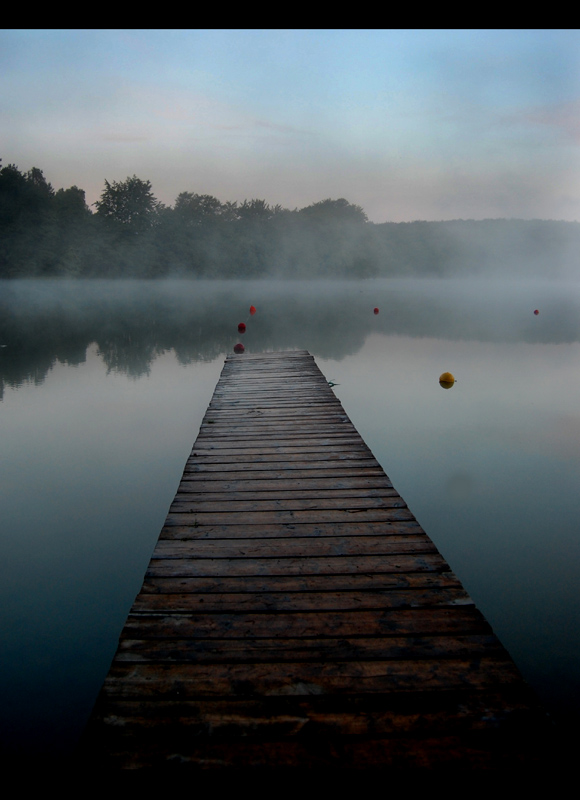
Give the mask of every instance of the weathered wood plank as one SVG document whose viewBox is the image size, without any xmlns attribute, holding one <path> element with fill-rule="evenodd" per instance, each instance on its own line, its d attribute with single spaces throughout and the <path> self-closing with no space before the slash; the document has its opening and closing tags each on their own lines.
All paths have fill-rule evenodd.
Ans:
<svg viewBox="0 0 580 800">
<path fill-rule="evenodd" d="M 294 478 L 289 478 L 284 481 L 284 489 L 280 490 L 280 481 L 271 479 L 261 480 L 240 478 L 228 481 L 217 478 L 213 480 L 204 480 L 198 476 L 193 477 L 185 473 L 176 493 L 207 494 L 215 494 L 226 493 L 233 498 L 237 496 L 241 497 L 250 493 L 257 499 L 260 494 L 268 494 L 272 492 L 282 492 L 282 496 L 310 496 L 316 493 L 320 496 L 325 496 L 329 493 L 341 492 L 343 496 L 347 496 L 351 492 L 359 493 L 364 491 L 373 492 L 386 488 L 392 489 L 392 483 L 384 476 L 379 475 L 368 477 L 323 478 L 306 481 Z"/>
<path fill-rule="evenodd" d="M 176 613 L 202 610 L 206 613 L 247 612 L 270 612 L 274 609 L 281 612 L 299 612 L 332 611 L 430 607 L 448 605 L 472 605 L 473 601 L 462 587 L 429 587 L 394 591 L 380 590 L 373 592 L 366 591 L 286 592 L 282 595 L 264 592 L 225 593 L 213 594 L 194 592 L 175 591 L 168 598 L 166 585 L 162 594 L 151 594 L 141 591 L 133 606 L 133 612 L 141 613 L 158 611 Z"/>
<path fill-rule="evenodd" d="M 236 446 L 217 446 L 213 444 L 208 446 L 198 442 L 191 457 L 226 456 L 238 456 L 242 455 L 261 456 L 272 454 L 285 454 L 294 455 L 304 453 L 309 453 L 319 455 L 323 453 L 340 453 L 345 452 L 370 454 L 370 449 L 355 440 L 349 441 L 343 439 L 331 441 L 324 445 L 320 445 L 307 438 L 302 438 L 282 444 L 274 444 L 253 446 L 248 443 L 241 442 Z"/>
<path fill-rule="evenodd" d="M 182 484 L 174 500 L 201 508 L 201 503 L 209 510 L 208 503 L 218 504 L 221 508 L 225 502 L 253 502 L 254 504 L 264 502 L 276 502 L 271 498 L 276 497 L 280 501 L 289 501 L 296 502 L 301 500 L 312 505 L 323 500 L 333 502 L 335 506 L 342 501 L 337 499 L 337 495 L 341 494 L 343 503 L 345 498 L 362 501 L 370 498 L 376 501 L 383 497 L 395 496 L 387 494 L 391 489 L 368 489 L 364 490 L 350 489 L 339 490 L 334 489 L 311 491 L 306 490 L 298 491 L 273 490 L 252 492 L 248 490 L 244 491 L 222 492 L 215 491 L 202 493 L 190 489 L 190 487 Z M 257 505 L 255 510 L 260 510 Z M 247 499 L 251 496 L 252 500 Z"/>
<path fill-rule="evenodd" d="M 319 537 L 314 541 L 297 537 L 278 539 L 267 538 L 242 541 L 238 539 L 204 540 L 197 541 L 195 547 L 195 559 L 212 558 L 299 558 L 307 548 L 309 558 L 318 558 L 326 556 L 342 556 L 340 557 L 410 554 L 438 552 L 434 544 L 426 535 L 404 536 L 393 535 L 389 537 L 378 536 L 372 537 Z M 190 540 L 159 540 L 151 559 L 167 559 L 186 558 L 191 555 L 192 545 Z"/>
<path fill-rule="evenodd" d="M 418 726 L 428 730 L 432 737 L 453 734 L 458 735 L 467 728 L 483 733 L 487 727 L 486 719 L 491 709 L 502 708 L 504 718 L 512 717 L 514 736 L 520 735 L 537 710 L 530 714 L 530 693 L 515 687 L 503 692 L 485 691 L 476 694 L 463 691 L 440 693 L 407 692 L 402 694 L 343 696 L 329 700 L 327 696 L 304 696 L 298 700 L 291 696 L 274 696 L 258 700 L 244 697 L 223 699 L 207 698 L 193 700 L 162 700 L 155 704 L 131 700 L 116 700 L 112 706 L 119 722 L 115 729 L 119 736 L 133 737 L 148 728 L 155 734 L 156 726 L 165 723 L 171 736 L 171 726 L 180 725 L 180 737 L 189 732 L 196 738 L 209 736 L 218 741 L 231 741 L 231 722 L 235 721 L 236 730 L 244 730 L 245 738 L 269 740 L 285 738 L 290 734 L 294 739 L 333 736 L 380 735 L 384 737 L 410 735 Z"/>
<path fill-rule="evenodd" d="M 349 593 L 353 592 L 402 591 L 413 589 L 440 588 L 444 590 L 455 588 L 463 588 L 458 579 L 452 572 L 424 571 L 413 573 L 392 572 L 388 573 L 336 573 L 309 575 L 250 575 L 230 574 L 223 576 L 146 576 L 142 588 L 141 593 L 195 593 L 219 595 L 238 594 L 242 609 L 245 595 L 255 596 L 260 593 L 276 593 L 301 592 L 305 597 L 312 593 L 339 592 Z"/>
<path fill-rule="evenodd" d="M 429 607 L 357 610 L 304 612 L 288 613 L 281 610 L 268 613 L 248 613 L 240 611 L 234 614 L 198 613 L 129 613 L 121 638 L 179 639 L 190 640 L 206 638 L 266 639 L 285 638 L 346 638 L 359 635 L 362 629 L 369 636 L 385 636 L 390 635 L 411 636 L 426 635 L 436 632 L 441 635 L 491 632 L 489 625 L 478 611 L 472 606 Z"/>
<path fill-rule="evenodd" d="M 199 663 L 159 664 L 114 662 L 103 687 L 103 697 L 108 698 L 138 697 L 156 699 L 184 699 L 200 697 L 293 695 L 376 694 L 416 690 L 420 686 L 423 691 L 454 691 L 468 688 L 479 691 L 520 684 L 521 677 L 511 659 L 482 657 L 475 665 L 471 659 L 415 659 L 395 661 L 355 661 L 248 664 L 244 663 L 212 664 Z"/>
<path fill-rule="evenodd" d="M 152 558 L 146 573 L 147 577 L 182 576 L 211 576 L 226 575 L 233 572 L 241 576 L 351 574 L 358 572 L 394 573 L 430 571 L 447 571 L 449 566 L 439 553 L 424 553 L 419 556 L 404 554 L 389 555 L 320 557 L 316 558 L 244 558 L 197 558 L 194 554 L 190 558 L 160 559 Z"/>
<path fill-rule="evenodd" d="M 170 664 L 193 661 L 200 663 L 251 664 L 338 661 L 393 661 L 426 659 L 473 660 L 482 658 L 509 659 L 508 655 L 493 634 L 480 634 L 417 636 L 327 639 L 323 640 L 313 638 L 257 639 L 250 640 L 230 639 L 225 640 L 205 639 L 201 640 L 121 639 L 115 663 L 159 663 Z"/>
<path fill-rule="evenodd" d="M 235 455 L 197 452 L 188 460 L 188 467 L 189 471 L 211 470 L 217 466 L 221 469 L 243 469 L 262 464 L 272 464 L 276 470 L 282 464 L 292 467 L 301 468 L 311 463 L 318 465 L 327 462 L 337 462 L 342 464 L 346 461 L 362 462 L 364 464 L 377 463 L 366 451 L 359 449 L 352 450 L 346 449 L 342 452 L 335 451 L 330 449 L 325 449 L 318 452 L 280 452 L 257 454 L 248 454 L 242 451 L 235 453 Z"/>
<path fill-rule="evenodd" d="M 329 478 L 336 481 L 352 477 L 376 477 L 384 474 L 380 465 L 361 466 L 361 462 L 325 462 L 324 466 L 318 466 L 311 463 L 307 469 L 297 469 L 294 464 L 293 469 L 276 469 L 271 467 L 253 470 L 247 479 L 258 480 L 287 480 Z M 183 480 L 238 480 L 242 478 L 241 470 L 209 470 L 201 477 L 198 470 L 189 470 L 189 461 L 184 470 Z"/>
<path fill-rule="evenodd" d="M 319 509 L 312 511 L 291 510 L 287 511 L 245 512 L 241 516 L 239 512 L 203 512 L 193 511 L 189 512 L 175 511 L 168 516 L 166 523 L 172 518 L 175 525 L 190 524 L 194 526 L 203 524 L 220 525 L 238 525 L 241 519 L 246 523 L 260 525 L 294 523 L 329 523 L 340 524 L 355 521 L 359 522 L 370 521 L 389 521 L 411 519 L 412 515 L 404 508 L 399 508 L 396 500 L 391 507 L 371 509 L 362 508 L 346 509 Z"/>
<path fill-rule="evenodd" d="M 171 515 L 167 517 L 159 539 L 242 539 L 267 538 L 308 537 L 318 537 L 335 536 L 337 525 L 325 523 L 278 524 L 258 525 L 239 523 L 232 525 L 216 525 L 199 522 L 196 516 L 193 521 L 190 515 Z M 377 522 L 353 522 L 341 524 L 340 529 L 342 535 L 351 537 L 377 535 L 384 537 L 394 535 L 424 535 L 423 531 L 408 509 L 396 510 L 397 519 Z M 405 512 L 407 519 L 398 519 Z"/>
<path fill-rule="evenodd" d="M 218 500 L 202 498 L 184 491 L 177 495 L 170 508 L 170 513 L 218 513 L 225 512 L 238 514 L 276 512 L 290 512 L 294 511 L 309 512 L 332 510 L 347 510 L 352 513 L 356 513 L 360 510 L 398 508 L 403 506 L 403 502 L 397 493 L 386 494 L 373 497 L 360 497 L 353 496 L 346 498 L 336 497 L 326 498 L 270 499 L 248 500 Z"/>
<path fill-rule="evenodd" d="M 265 447 L 281 447 L 288 446 L 292 447 L 305 445 L 314 448 L 319 448 L 333 445 L 339 447 L 344 444 L 356 444 L 362 447 L 367 447 L 360 439 L 358 434 L 351 432 L 333 429 L 329 435 L 325 436 L 318 434 L 304 436 L 301 431 L 292 430 L 286 434 L 269 438 Z M 222 449 L 229 449 L 246 448 L 256 446 L 255 440 L 251 441 L 247 436 L 240 439 L 232 436 L 228 439 L 223 437 L 215 437 L 211 435 L 214 428 L 207 427 L 204 435 L 200 434 L 196 440 L 193 452 L 200 450 L 218 451 Z M 261 440 L 257 446 L 262 447 Z"/>
</svg>

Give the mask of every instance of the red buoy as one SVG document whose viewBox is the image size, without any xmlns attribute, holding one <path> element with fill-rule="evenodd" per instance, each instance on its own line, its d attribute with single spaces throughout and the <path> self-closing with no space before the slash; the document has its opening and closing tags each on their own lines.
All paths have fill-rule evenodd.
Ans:
<svg viewBox="0 0 580 800">
<path fill-rule="evenodd" d="M 254 315 L 256 312 L 256 310 L 255 306 L 251 305 L 250 310 L 250 315 Z"/>
<path fill-rule="evenodd" d="M 539 315 L 539 310 L 537 309 L 535 310 L 534 311 L 534 315 Z"/>
<path fill-rule="evenodd" d="M 234 347 L 234 352 L 240 354 L 238 353 L 243 353 L 245 350 L 245 348 L 243 344 L 241 343 L 237 343 Z"/>
<path fill-rule="evenodd" d="M 244 333 L 246 330 L 246 324 L 242 322 L 238 324 L 238 332 L 240 333 Z"/>
<path fill-rule="evenodd" d="M 375 315 L 379 314 L 379 308 L 375 307 L 373 312 Z"/>
</svg>

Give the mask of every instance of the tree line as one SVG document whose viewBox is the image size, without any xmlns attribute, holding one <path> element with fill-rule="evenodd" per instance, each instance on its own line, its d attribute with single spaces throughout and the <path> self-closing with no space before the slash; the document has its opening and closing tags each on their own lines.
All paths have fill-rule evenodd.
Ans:
<svg viewBox="0 0 580 800">
<path fill-rule="evenodd" d="M 169 208 L 156 199 L 150 182 L 134 175 L 120 182 L 106 182 L 93 212 L 86 203 L 85 191 L 76 186 L 55 191 L 37 166 L 24 173 L 14 164 L 0 168 L 0 278 L 39 277 L 161 278 L 168 277 L 233 278 L 359 278 L 398 276 L 443 277 L 447 276 L 514 273 L 528 276 L 567 277 L 578 274 L 580 223 L 537 220 L 457 220 L 449 222 L 370 223 L 363 209 L 343 198 L 322 200 L 304 208 L 291 210 L 256 199 L 225 203 L 212 196 L 184 190 Z"/>
</svg>

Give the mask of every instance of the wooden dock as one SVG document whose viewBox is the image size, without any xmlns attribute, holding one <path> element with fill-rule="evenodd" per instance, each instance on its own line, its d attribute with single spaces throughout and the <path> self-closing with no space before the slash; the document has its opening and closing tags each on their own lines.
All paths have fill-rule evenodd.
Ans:
<svg viewBox="0 0 580 800">
<path fill-rule="evenodd" d="M 80 754 L 96 765 L 116 768 L 393 769 L 490 768 L 536 764 L 545 756 L 552 732 L 551 723 L 490 627 L 406 505 L 354 427 L 311 355 L 305 351 L 228 356 L 153 554 L 144 581 L 121 634 L 119 647 L 82 740 Z"/>
</svg>

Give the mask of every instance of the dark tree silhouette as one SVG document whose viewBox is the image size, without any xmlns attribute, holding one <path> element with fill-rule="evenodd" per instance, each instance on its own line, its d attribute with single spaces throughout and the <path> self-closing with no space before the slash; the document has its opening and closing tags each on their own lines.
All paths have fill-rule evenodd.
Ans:
<svg viewBox="0 0 580 800">
<path fill-rule="evenodd" d="M 105 187 L 100 200 L 95 203 L 98 216 L 121 224 L 138 233 L 151 228 L 154 224 L 161 205 L 152 193 L 150 181 L 143 181 L 134 175 L 121 182 L 113 182 L 112 184 L 105 180 Z"/>
<path fill-rule="evenodd" d="M 340 198 L 336 200 L 328 199 L 313 204 L 300 210 L 300 214 L 314 221 L 332 223 L 351 223 L 360 224 L 368 222 L 367 216 L 362 207 L 349 203 L 345 198 Z"/>
<path fill-rule="evenodd" d="M 215 219 L 221 216 L 222 210 L 222 204 L 218 199 L 210 195 L 201 195 L 188 192 L 183 192 L 177 197 L 174 208 L 175 212 L 186 225 L 192 225 L 199 226 L 207 222 Z"/>
<path fill-rule="evenodd" d="M 59 220 L 69 222 L 75 222 L 86 219 L 91 213 L 85 199 L 85 191 L 80 189 L 76 186 L 73 186 L 68 189 L 59 189 L 56 193 L 55 198 L 55 206 Z"/>
</svg>

